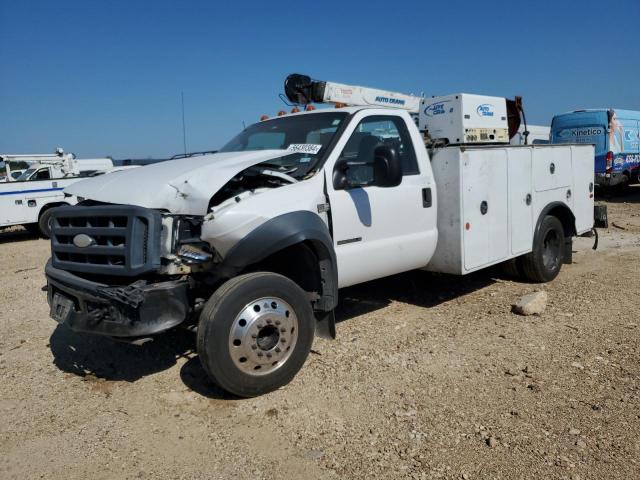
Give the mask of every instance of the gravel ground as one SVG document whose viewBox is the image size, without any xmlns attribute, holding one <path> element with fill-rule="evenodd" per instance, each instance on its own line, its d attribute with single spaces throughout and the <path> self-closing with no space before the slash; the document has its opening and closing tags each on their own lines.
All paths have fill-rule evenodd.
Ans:
<svg viewBox="0 0 640 480">
<path fill-rule="evenodd" d="M 99 479 L 103 478 L 258 479 L 485 478 L 606 479 L 640 479 L 640 349 L 638 309 L 640 242 L 640 187 L 625 197 L 608 199 L 611 229 L 601 232 L 599 251 L 592 251 L 590 238 L 574 242 L 574 265 L 565 266 L 557 280 L 542 286 L 512 281 L 495 269 L 460 278 L 415 271 L 342 291 L 337 341 L 317 340 L 305 367 L 291 384 L 271 394 L 246 401 L 229 397 L 209 383 L 197 359 L 193 333 L 180 330 L 164 334 L 151 343 L 138 347 L 71 332 L 49 320 L 42 269 L 49 254 L 49 242 L 31 237 L 18 228 L 0 233 L 0 273 L 4 286 L 0 293 L 0 478 Z M 511 313 L 511 305 L 522 295 L 543 288 L 550 299 L 542 316 L 522 317 Z"/>
</svg>

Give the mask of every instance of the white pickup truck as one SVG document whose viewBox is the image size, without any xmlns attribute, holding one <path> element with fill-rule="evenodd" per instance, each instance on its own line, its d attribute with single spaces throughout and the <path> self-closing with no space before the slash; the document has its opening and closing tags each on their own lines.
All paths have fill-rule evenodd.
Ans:
<svg viewBox="0 0 640 480">
<path fill-rule="evenodd" d="M 64 188 L 79 180 L 84 176 L 113 169 L 113 162 L 109 158 L 76 160 L 74 155 L 58 148 L 54 154 L 21 155 L 0 155 L 0 160 L 5 162 L 8 174 L 6 182 L 0 182 L 0 227 L 22 225 L 30 231 L 48 238 L 50 234 L 49 223 L 53 207 L 76 204 L 76 199 L 69 195 L 65 196 L 63 192 Z M 11 165 L 15 162 L 26 163 L 30 166 L 15 179 L 12 174 Z"/>
<path fill-rule="evenodd" d="M 271 391 L 289 382 L 304 364 L 315 336 L 335 337 L 335 310 L 339 288 L 414 269 L 462 275 L 502 262 L 512 261 L 514 269 L 533 282 L 547 282 L 556 277 L 563 263 L 570 263 L 572 238 L 593 230 L 593 146 L 580 145 L 544 146 L 458 145 L 429 149 L 409 112 L 403 108 L 357 106 L 286 114 L 251 125 L 226 144 L 218 153 L 147 166 L 143 169 L 93 178 L 70 186 L 65 191 L 86 199 L 75 206 L 55 209 L 52 224 L 52 256 L 46 267 L 51 317 L 77 331 L 131 339 L 147 337 L 187 322 L 197 322 L 197 347 L 203 367 L 218 385 L 239 396 L 252 396 Z"/>
</svg>

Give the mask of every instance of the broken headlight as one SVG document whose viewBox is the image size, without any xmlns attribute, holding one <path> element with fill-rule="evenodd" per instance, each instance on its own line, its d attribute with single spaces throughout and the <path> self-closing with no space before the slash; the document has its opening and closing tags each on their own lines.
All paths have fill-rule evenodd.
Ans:
<svg viewBox="0 0 640 480">
<path fill-rule="evenodd" d="M 187 264 L 196 264 L 210 262 L 213 258 L 213 253 L 209 245 L 201 240 L 201 230 L 203 219 L 201 216 L 186 216 L 178 215 L 173 217 L 173 252 Z"/>
</svg>

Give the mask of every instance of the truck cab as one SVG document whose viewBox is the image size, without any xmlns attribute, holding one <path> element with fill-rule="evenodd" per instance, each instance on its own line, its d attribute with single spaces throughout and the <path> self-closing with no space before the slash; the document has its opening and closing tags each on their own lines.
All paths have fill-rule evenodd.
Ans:
<svg viewBox="0 0 640 480">
<path fill-rule="evenodd" d="M 21 175 L 16 178 L 15 181 L 25 181 L 48 180 L 54 178 L 61 178 L 63 175 L 60 169 L 56 169 L 55 167 L 51 166 L 46 166 L 42 167 L 37 167 L 29 168 L 23 171 Z"/>
</svg>

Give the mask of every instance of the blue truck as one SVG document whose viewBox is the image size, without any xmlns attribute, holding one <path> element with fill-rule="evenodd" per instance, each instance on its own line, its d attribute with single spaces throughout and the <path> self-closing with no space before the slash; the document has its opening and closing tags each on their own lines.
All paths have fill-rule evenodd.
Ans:
<svg viewBox="0 0 640 480">
<path fill-rule="evenodd" d="M 553 118 L 551 128 L 551 143 L 586 143 L 595 145 L 595 155 L 594 164 L 596 185 L 602 187 L 611 187 L 615 186 L 624 187 L 629 184 L 639 182 L 640 168 L 640 111 L 636 111 L 617 109 L 590 109 L 571 112 L 557 115 Z"/>
</svg>

